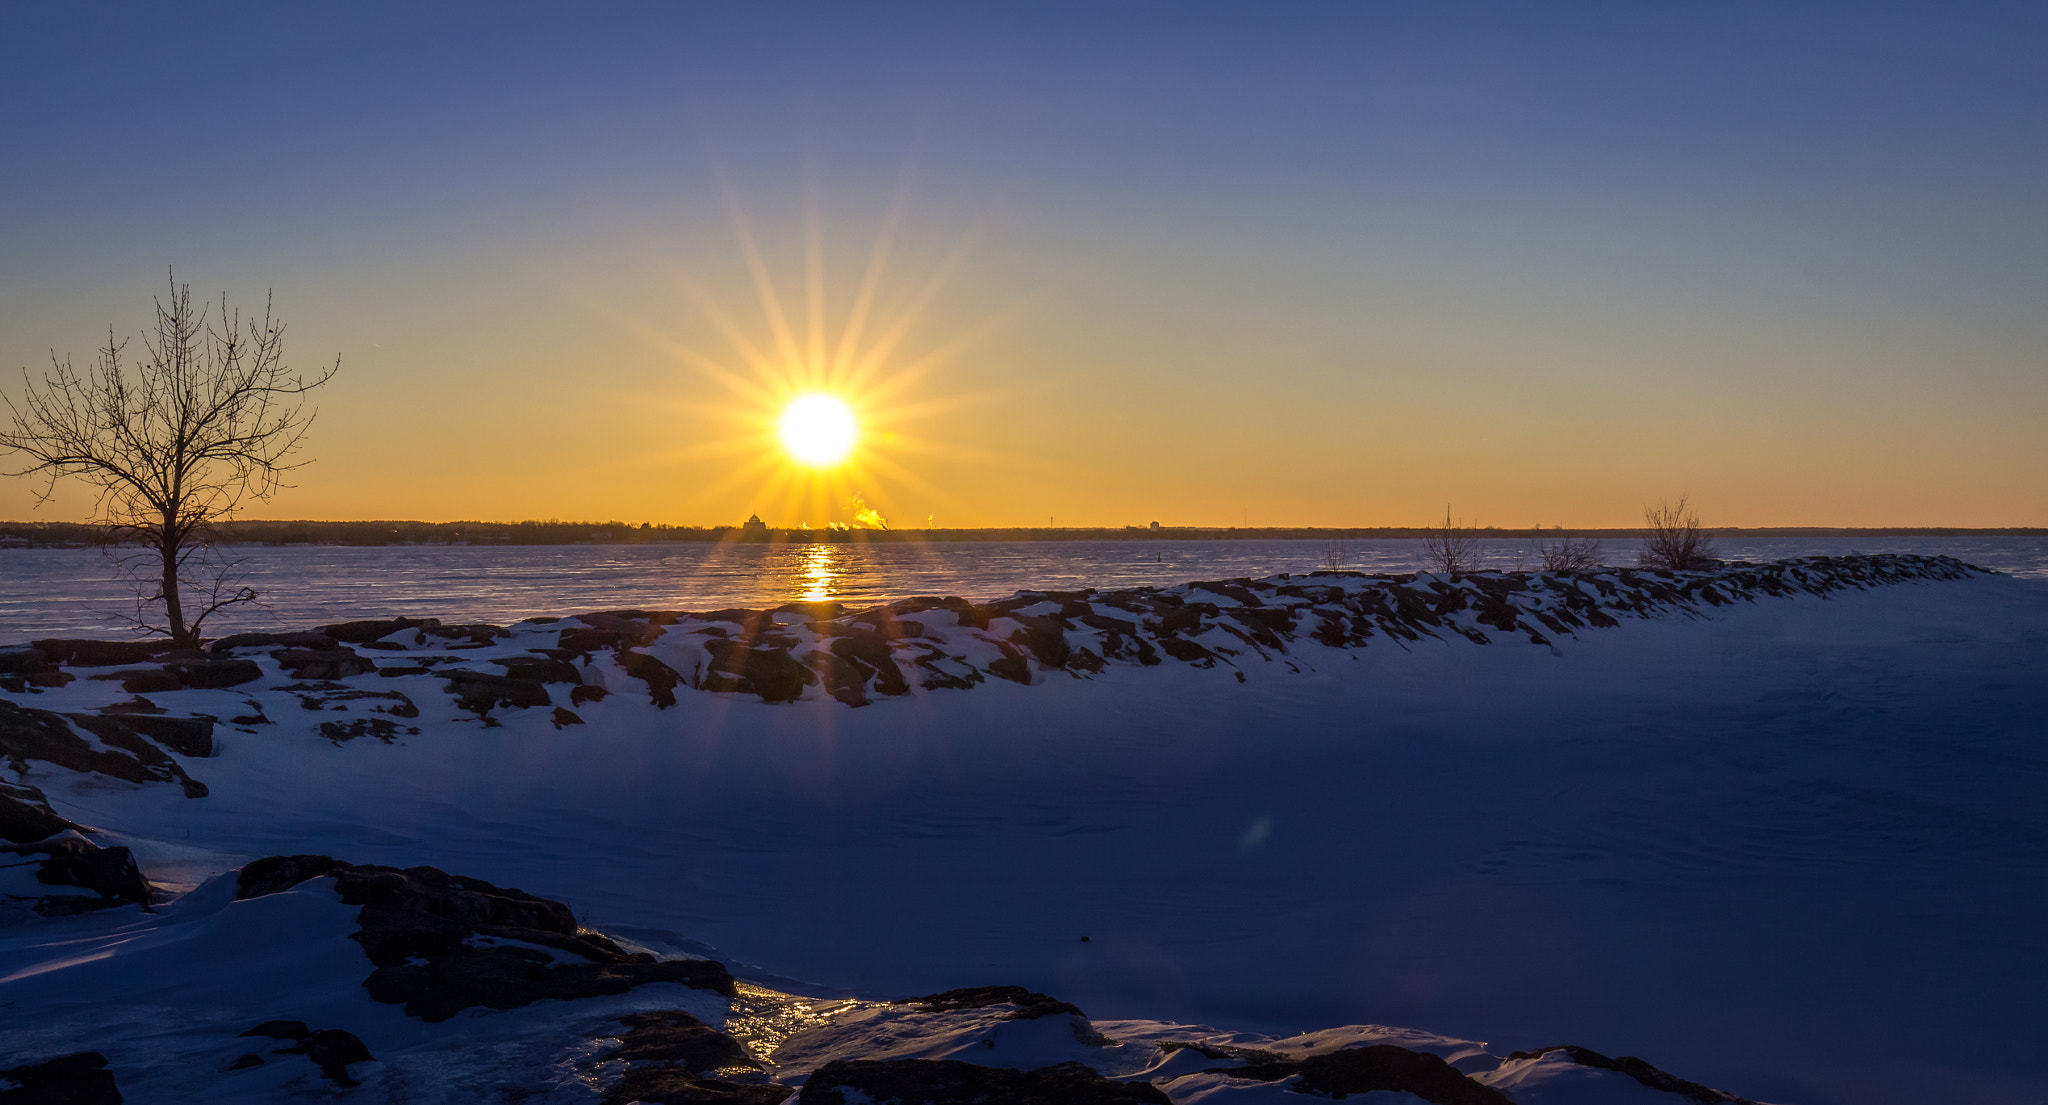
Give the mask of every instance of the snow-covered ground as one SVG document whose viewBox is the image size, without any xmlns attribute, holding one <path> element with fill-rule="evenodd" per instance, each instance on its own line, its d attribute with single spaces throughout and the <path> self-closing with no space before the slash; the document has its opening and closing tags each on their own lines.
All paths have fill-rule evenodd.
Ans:
<svg viewBox="0 0 2048 1105">
<path fill-rule="evenodd" d="M 1176 1060 L 1148 1043 L 1169 1037 L 1282 1051 L 1282 1037 L 1344 1025 L 1399 1025 L 1523 1103 L 1684 1100 L 1550 1055 L 1499 1063 L 1510 1051 L 1575 1043 L 1754 1099 L 1807 1104 L 2048 1101 L 2048 863 L 2048 583 L 1995 576 L 1756 600 L 1481 647 L 1453 633 L 1342 648 L 1300 639 L 1207 669 L 1175 661 L 883 697 L 855 710 L 814 689 L 794 703 L 687 691 L 664 710 L 608 656 L 583 665 L 582 681 L 610 689 L 561 726 L 547 709 L 495 709 L 488 725 L 452 702 L 433 673 L 347 681 L 410 697 L 393 739 L 326 740 L 307 711 L 268 657 L 257 683 L 147 695 L 169 711 L 245 717 L 253 700 L 273 724 L 219 727 L 216 756 L 176 758 L 210 796 L 28 764 L 56 812 L 130 848 L 169 903 L 22 922 L 0 932 L 0 1057 L 103 1051 L 133 1101 L 349 1093 L 361 1100 L 494 1100 L 491 1071 L 550 1071 L 546 1100 L 595 1100 L 591 1037 L 625 1009 L 689 1009 L 716 1026 L 735 1013 L 705 992 L 663 982 L 596 1003 L 552 1002 L 430 1025 L 366 998 L 351 916 L 323 880 L 238 902 L 229 871 L 259 856 L 317 852 L 359 864 L 428 865 L 568 903 L 582 924 L 654 953 L 712 956 L 769 994 L 881 999 L 1011 983 L 1075 1004 L 1131 1052 L 1097 1062 L 1066 1037 L 1017 1045 L 1033 1064 L 1075 1057 L 1119 1076 Z M 382 1062 L 351 1092 L 278 1064 L 226 1074 L 245 1027 L 280 1018 L 352 1030 Z M 3 697 L 26 707 L 76 713 L 131 698 L 116 681 L 81 680 Z M 1195 1073 L 1164 1085 L 1176 1100 L 1247 1101 L 1281 1086 Z M 879 1053 L 832 1042 L 893 1008 L 855 1004 L 808 1039 L 813 1058 Z M 977 1021 L 924 1032 L 965 1044 L 908 1047 L 905 1055 L 980 1058 Z M 644 649 L 690 675 L 674 632 Z M 531 646 L 518 636 L 461 657 L 466 664 Z M 584 1050 L 562 1059 L 567 1024 Z"/>
</svg>

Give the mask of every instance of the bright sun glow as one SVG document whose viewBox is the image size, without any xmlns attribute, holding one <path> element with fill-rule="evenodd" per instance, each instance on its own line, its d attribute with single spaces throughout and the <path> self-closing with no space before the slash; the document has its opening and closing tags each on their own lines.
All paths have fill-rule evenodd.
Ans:
<svg viewBox="0 0 2048 1105">
<path fill-rule="evenodd" d="M 797 398 L 786 407 L 779 424 L 781 438 L 785 448 L 800 463 L 815 467 L 835 465 L 845 459 L 855 443 L 858 433 L 855 418 L 845 402 L 831 395 L 809 394 Z"/>
</svg>

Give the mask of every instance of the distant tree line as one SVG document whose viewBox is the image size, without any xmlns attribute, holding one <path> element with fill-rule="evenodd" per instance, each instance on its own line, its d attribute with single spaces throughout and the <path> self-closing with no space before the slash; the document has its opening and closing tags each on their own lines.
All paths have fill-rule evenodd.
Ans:
<svg viewBox="0 0 2048 1105">
<path fill-rule="evenodd" d="M 651 523 L 533 520 L 516 522 L 324 521 L 237 520 L 220 525 L 215 540 L 227 543 L 270 546 L 311 545 L 370 547 L 398 545 L 548 545 L 731 542 L 742 539 L 740 526 L 679 526 Z M 1309 527 L 1131 527 L 1045 527 L 895 530 L 769 530 L 770 542 L 909 542 L 1279 540 L 1352 541 L 1387 539 L 1429 539 L 1442 531 L 1442 526 L 1329 528 Z M 1999 536 L 2048 536 L 2048 528 L 1830 528 L 1808 527 L 1746 528 L 1724 527 L 1703 531 L 1712 537 Z M 99 547 L 112 536 L 104 526 L 65 522 L 0 522 L 0 543 L 38 547 Z M 1560 541 L 1556 530 L 1540 528 L 1471 527 L 1468 533 L 1490 540 Z M 1575 530 L 1576 538 L 1639 539 L 1651 533 L 1647 528 Z"/>
</svg>

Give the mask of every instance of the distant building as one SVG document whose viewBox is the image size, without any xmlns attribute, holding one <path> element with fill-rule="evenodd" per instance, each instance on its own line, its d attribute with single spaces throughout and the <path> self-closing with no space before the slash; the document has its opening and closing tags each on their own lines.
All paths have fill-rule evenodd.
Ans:
<svg viewBox="0 0 2048 1105">
<path fill-rule="evenodd" d="M 1152 521 L 1149 528 L 1152 530 L 1158 530 L 1161 528 L 1160 523 L 1156 521 Z"/>
<path fill-rule="evenodd" d="M 758 536 L 763 537 L 767 536 L 768 529 L 761 519 L 756 514 L 750 516 L 742 526 L 742 535 L 748 537 Z"/>
</svg>

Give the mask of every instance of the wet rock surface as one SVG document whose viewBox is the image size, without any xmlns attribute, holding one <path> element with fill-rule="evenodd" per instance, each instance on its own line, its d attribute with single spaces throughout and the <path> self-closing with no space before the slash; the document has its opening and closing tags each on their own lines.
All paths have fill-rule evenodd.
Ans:
<svg viewBox="0 0 2048 1105">
<path fill-rule="evenodd" d="M 805 1083 L 802 1105 L 853 1105 L 857 1102 L 893 1102 L 911 1105 L 1171 1105 L 1167 1093 L 1148 1083 L 1124 1083 L 1111 1080 L 1075 1061 L 1033 1070 L 981 1066 L 954 1060 L 896 1060 L 836 1060 L 816 1070 Z"/>
<path fill-rule="evenodd" d="M 472 1007 L 511 1009 L 545 999 L 565 1000 L 622 993 L 648 983 L 671 982 L 733 996 L 734 983 L 724 965 L 708 960 L 658 960 L 644 953 L 628 953 L 602 934 L 582 931 L 564 904 L 425 866 L 406 869 L 351 864 L 322 855 L 274 856 L 246 865 L 237 879 L 238 900 L 279 892 L 311 878 L 333 877 L 343 903 L 361 906 L 355 938 L 376 968 L 363 984 L 374 1000 L 403 1005 L 408 1015 L 439 1022 Z"/>
</svg>

